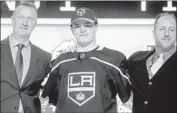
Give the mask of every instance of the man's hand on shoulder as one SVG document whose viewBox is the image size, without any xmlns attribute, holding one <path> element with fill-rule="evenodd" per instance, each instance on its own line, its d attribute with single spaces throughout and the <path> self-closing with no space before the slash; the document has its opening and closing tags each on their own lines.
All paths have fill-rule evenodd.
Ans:
<svg viewBox="0 0 177 113">
<path fill-rule="evenodd" d="M 52 57 L 51 61 L 52 61 L 57 58 L 60 54 L 68 52 L 75 52 L 76 50 L 76 43 L 74 39 L 69 39 L 71 40 L 66 40 L 62 41 L 57 47 L 56 46 L 52 52 Z"/>
</svg>

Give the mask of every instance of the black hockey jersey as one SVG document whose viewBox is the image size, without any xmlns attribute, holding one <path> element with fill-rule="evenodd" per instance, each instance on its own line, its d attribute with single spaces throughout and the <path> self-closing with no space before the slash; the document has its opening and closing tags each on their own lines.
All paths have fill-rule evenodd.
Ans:
<svg viewBox="0 0 177 113">
<path fill-rule="evenodd" d="M 50 75 L 46 84 L 42 95 L 44 98 L 48 96 L 49 98 L 49 103 L 56 105 L 56 113 L 71 112 L 100 112 L 102 113 L 110 111 L 112 112 L 116 112 L 116 95 L 118 94 L 122 102 L 126 102 L 129 98 L 130 94 L 130 83 L 129 79 L 127 75 L 127 71 L 125 68 L 125 62 L 126 58 L 123 54 L 117 51 L 108 49 L 108 48 L 99 47 L 98 49 L 89 52 L 85 52 L 79 53 L 80 52 L 70 53 L 72 52 L 62 54 L 54 61 L 54 65 L 51 71 Z"/>
</svg>

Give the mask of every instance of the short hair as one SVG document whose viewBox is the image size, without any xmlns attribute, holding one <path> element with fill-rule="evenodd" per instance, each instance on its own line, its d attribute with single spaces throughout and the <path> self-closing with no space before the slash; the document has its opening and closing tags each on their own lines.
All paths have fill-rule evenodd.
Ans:
<svg viewBox="0 0 177 113">
<path fill-rule="evenodd" d="M 36 12 L 38 18 L 38 16 L 37 9 L 34 3 L 29 1 L 21 0 L 23 1 L 19 1 L 21 2 L 17 5 L 16 9 L 21 6 L 25 6 L 31 8 L 33 8 Z M 13 16 L 14 14 L 16 10 L 13 12 Z"/>
<path fill-rule="evenodd" d="M 157 22 L 158 22 L 159 18 L 163 17 L 164 16 L 172 16 L 170 17 L 174 18 L 175 22 L 176 22 L 176 18 L 174 14 L 173 13 L 169 13 L 165 12 L 166 13 L 161 13 L 156 16 L 155 19 L 154 26 L 154 30 L 155 30 Z"/>
</svg>

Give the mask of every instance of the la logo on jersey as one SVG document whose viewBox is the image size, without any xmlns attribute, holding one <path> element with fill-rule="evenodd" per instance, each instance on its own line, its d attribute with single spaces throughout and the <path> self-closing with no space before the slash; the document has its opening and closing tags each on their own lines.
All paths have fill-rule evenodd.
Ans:
<svg viewBox="0 0 177 113">
<path fill-rule="evenodd" d="M 95 72 L 72 72 L 74 73 L 69 73 L 68 76 L 68 85 L 67 90 L 68 98 L 72 100 L 75 103 L 80 106 L 81 106 L 87 102 L 95 96 L 95 76 L 96 76 Z"/>
</svg>

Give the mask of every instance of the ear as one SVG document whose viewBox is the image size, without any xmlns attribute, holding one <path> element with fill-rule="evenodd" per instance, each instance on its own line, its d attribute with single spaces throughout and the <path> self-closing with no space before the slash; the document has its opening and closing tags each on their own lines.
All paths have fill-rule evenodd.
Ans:
<svg viewBox="0 0 177 113">
<path fill-rule="evenodd" d="M 74 34 L 74 29 L 71 27 L 72 34 L 74 35 L 75 33 Z"/>
<path fill-rule="evenodd" d="M 35 19 L 34 24 L 32 29 L 34 30 L 37 24 L 37 19 Z"/>
<path fill-rule="evenodd" d="M 154 29 L 152 32 L 152 33 L 155 45 L 157 46 L 157 43 L 159 43 L 159 41 L 156 37 L 156 33 Z"/>
<path fill-rule="evenodd" d="M 97 34 L 98 31 L 98 25 L 95 26 L 96 32 Z"/>
<path fill-rule="evenodd" d="M 35 26 L 37 25 L 37 19 L 36 19 L 34 27 Z"/>
<path fill-rule="evenodd" d="M 73 30 L 72 26 L 70 26 L 71 32 Z"/>
<path fill-rule="evenodd" d="M 34 24 L 33 29 L 34 29 L 37 24 L 37 19 Z"/>
<path fill-rule="evenodd" d="M 14 16 L 11 16 L 11 23 L 13 27 L 14 24 Z"/>
<path fill-rule="evenodd" d="M 152 34 L 154 41 L 155 39 L 155 31 L 153 29 Z"/>
</svg>

